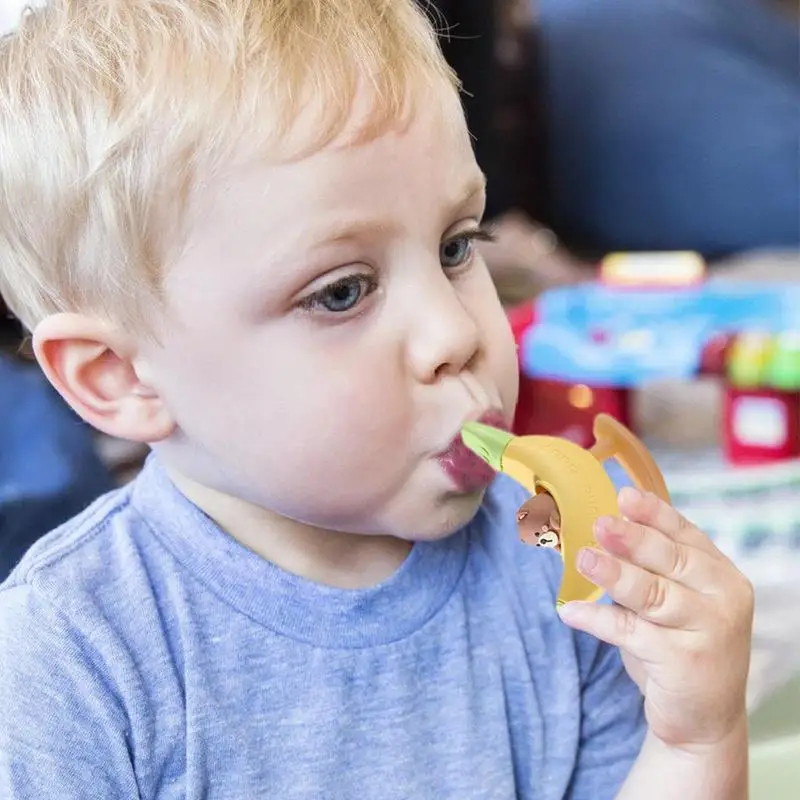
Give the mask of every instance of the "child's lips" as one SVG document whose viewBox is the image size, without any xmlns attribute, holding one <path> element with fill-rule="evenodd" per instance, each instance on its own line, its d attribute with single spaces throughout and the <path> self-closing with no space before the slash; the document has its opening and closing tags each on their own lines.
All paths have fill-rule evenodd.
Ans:
<svg viewBox="0 0 800 800">
<path fill-rule="evenodd" d="M 460 492 L 469 493 L 484 489 L 492 482 L 496 473 L 488 464 L 472 452 L 463 442 L 459 433 L 453 440 L 447 449 L 438 455 L 437 459 L 441 467 Z M 491 411 L 481 416 L 478 422 L 505 430 L 509 428 L 501 411 Z"/>
</svg>

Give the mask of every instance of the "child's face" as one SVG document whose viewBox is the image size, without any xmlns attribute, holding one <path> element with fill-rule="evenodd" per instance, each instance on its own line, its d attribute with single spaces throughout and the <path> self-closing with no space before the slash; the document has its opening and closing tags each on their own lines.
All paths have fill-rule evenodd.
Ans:
<svg viewBox="0 0 800 800">
<path fill-rule="evenodd" d="M 194 217 L 186 252 L 167 276 L 165 289 L 169 312 L 155 345 L 145 345 L 138 365 L 163 398 L 176 423 L 178 433 L 160 447 L 172 468 L 197 483 L 253 503 L 278 515 L 326 529 L 421 539 L 445 535 L 474 515 L 486 484 L 471 485 L 467 471 L 449 470 L 442 457 L 465 421 L 493 411 L 509 424 L 517 397 L 517 364 L 512 336 L 483 260 L 468 236 L 479 228 L 484 206 L 483 184 L 455 94 L 443 90 L 430 97 L 409 127 L 363 144 L 331 146 L 300 161 L 274 166 L 248 165 L 208 188 L 203 211 Z"/>
</svg>

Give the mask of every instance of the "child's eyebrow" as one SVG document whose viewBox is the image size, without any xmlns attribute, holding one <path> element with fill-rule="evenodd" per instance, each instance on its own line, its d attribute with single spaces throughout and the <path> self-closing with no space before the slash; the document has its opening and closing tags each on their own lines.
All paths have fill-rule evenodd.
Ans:
<svg viewBox="0 0 800 800">
<path fill-rule="evenodd" d="M 389 232 L 395 227 L 391 221 L 377 218 L 371 219 L 367 218 L 348 221 L 336 221 L 329 226 L 318 230 L 313 233 L 312 240 L 313 244 L 322 245 L 345 243 Z"/>
<path fill-rule="evenodd" d="M 485 174 L 481 172 L 474 175 L 460 192 L 456 195 L 454 200 L 451 204 L 453 208 L 458 209 L 466 205 L 478 195 L 486 192 L 487 182 Z"/>
<path fill-rule="evenodd" d="M 384 235 L 391 232 L 396 227 L 396 223 L 390 219 L 369 219 L 336 220 L 328 226 L 319 228 L 309 237 L 315 245 L 326 245 L 351 242 L 377 235 Z M 459 192 L 453 194 L 453 199 L 447 204 L 450 208 L 458 210 L 472 202 L 476 196 L 484 193 L 487 185 L 486 176 L 481 172 L 474 174 Z"/>
<path fill-rule="evenodd" d="M 372 218 L 365 219 L 336 220 L 306 235 L 306 241 L 310 241 L 313 246 L 324 246 L 355 241 L 378 235 L 385 235 L 392 232 L 397 226 L 396 222 L 390 219 Z M 475 173 L 459 192 L 453 194 L 452 199 L 448 203 L 448 208 L 459 210 L 474 200 L 476 196 L 484 193 L 487 185 L 486 176 L 481 172 Z"/>
</svg>

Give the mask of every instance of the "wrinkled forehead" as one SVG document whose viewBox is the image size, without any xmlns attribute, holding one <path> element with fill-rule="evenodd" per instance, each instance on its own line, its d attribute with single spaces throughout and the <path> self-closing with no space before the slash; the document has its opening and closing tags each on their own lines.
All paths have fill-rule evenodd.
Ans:
<svg viewBox="0 0 800 800">
<path fill-rule="evenodd" d="M 462 172 L 475 164 L 471 141 L 457 88 L 444 79 L 425 80 L 421 78 L 406 87 L 403 102 L 380 94 L 364 80 L 349 104 L 329 103 L 326 96 L 311 93 L 296 113 L 279 125 L 265 106 L 265 118 L 247 115 L 242 121 L 231 119 L 226 133 L 218 139 L 219 146 L 205 149 L 206 156 L 195 161 L 191 182 L 166 194 L 174 197 L 179 190 L 185 200 L 180 204 L 178 230 L 167 271 L 171 269 L 192 241 L 204 237 L 203 230 L 212 219 L 218 222 L 247 203 L 249 199 L 266 200 L 270 193 L 271 177 L 284 176 L 291 170 L 291 189 L 297 192 L 317 175 L 324 176 L 323 166 L 335 161 L 357 163 L 361 153 L 374 149 L 386 140 L 399 138 L 423 125 L 425 145 L 439 157 L 448 183 L 457 182 Z M 314 193 L 321 201 L 327 187 L 317 186 Z M 179 179 L 182 171 L 176 171 L 174 181 Z M 329 192 L 335 192 L 337 187 L 330 185 Z M 271 210 L 275 211 L 273 194 Z"/>
<path fill-rule="evenodd" d="M 366 80 L 361 81 L 347 103 L 342 103 L 340 97 L 335 103 L 328 96 L 311 92 L 297 110 L 280 125 L 276 127 L 274 118 L 265 119 L 263 126 L 249 124 L 235 132 L 229 141 L 238 143 L 236 149 L 240 161 L 254 158 L 264 165 L 283 164 L 304 159 L 323 151 L 334 152 L 369 143 L 388 134 L 403 134 L 422 117 L 435 120 L 438 134 L 452 146 L 457 143 L 462 148 L 472 149 L 459 92 L 449 81 L 421 76 L 411 76 L 403 88 L 403 98 L 386 97 Z"/>
<path fill-rule="evenodd" d="M 211 217 L 218 219 L 245 202 L 245 197 L 267 199 L 273 186 L 279 184 L 284 187 L 285 207 L 294 194 L 309 196 L 310 192 L 322 203 L 329 194 L 343 206 L 347 199 L 336 194 L 345 185 L 356 187 L 371 175 L 377 180 L 403 159 L 409 171 L 433 164 L 446 192 L 450 186 L 457 193 L 470 173 L 480 174 L 474 158 L 472 143 L 457 90 L 447 82 L 422 84 L 408 93 L 408 101 L 391 115 L 367 84 L 355 95 L 347 117 L 331 119 L 324 100 L 315 99 L 307 104 L 281 137 L 265 139 L 258 131 L 249 136 L 243 131 L 226 159 L 211 165 L 205 175 L 199 175 L 189 202 L 187 221 L 195 227 Z M 272 215 L 281 214 L 272 197 Z M 408 175 L 409 190 L 416 176 L 411 171 Z M 413 147 L 402 145 L 412 139 Z M 372 156 L 380 152 L 380 160 Z"/>
</svg>

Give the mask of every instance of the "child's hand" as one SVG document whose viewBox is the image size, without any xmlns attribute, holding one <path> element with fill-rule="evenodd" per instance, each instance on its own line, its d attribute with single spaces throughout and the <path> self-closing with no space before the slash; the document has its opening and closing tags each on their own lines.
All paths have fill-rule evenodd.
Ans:
<svg viewBox="0 0 800 800">
<path fill-rule="evenodd" d="M 645 695 L 645 710 L 651 733 L 668 746 L 688 750 L 720 742 L 746 719 L 745 696 L 750 653 L 754 601 L 752 585 L 703 533 L 658 498 L 627 488 L 620 493 L 620 512 L 626 519 L 601 519 L 596 525 L 596 538 L 604 551 L 584 550 L 578 554 L 578 568 L 588 579 L 605 589 L 617 605 L 571 603 L 561 609 L 563 621 L 621 649 L 626 669 Z"/>
</svg>

